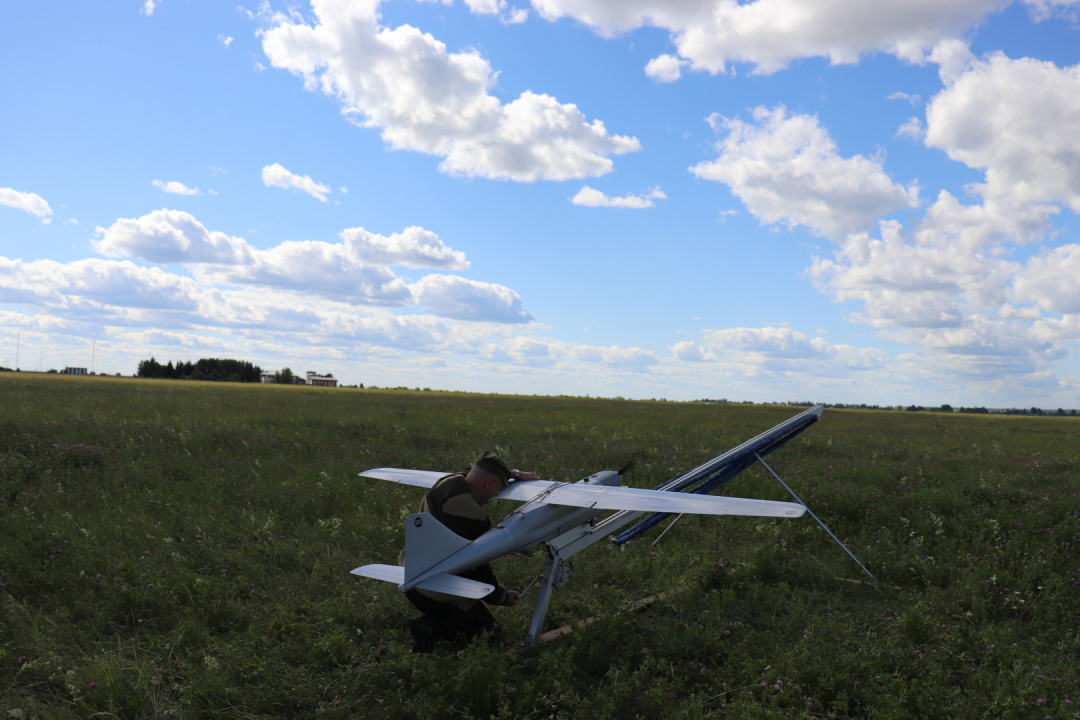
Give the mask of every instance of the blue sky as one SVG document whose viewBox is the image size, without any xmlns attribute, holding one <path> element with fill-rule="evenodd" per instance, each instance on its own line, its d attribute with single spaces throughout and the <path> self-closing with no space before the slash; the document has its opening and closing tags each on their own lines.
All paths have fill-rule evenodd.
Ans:
<svg viewBox="0 0 1080 720">
<path fill-rule="evenodd" d="M 0 35 L 0 364 L 29 369 L 91 365 L 99 371 L 131 373 L 140 358 L 238 357 L 271 368 L 332 372 L 347 383 L 522 393 L 896 404 L 1080 407 L 1080 225 L 1080 41 L 1076 2 L 959 0 L 889 3 L 701 0 L 569 0 L 421 2 L 403 0 L 226 6 L 177 0 L 72 5 L 60 14 L 38 3 L 4 7 Z"/>
</svg>

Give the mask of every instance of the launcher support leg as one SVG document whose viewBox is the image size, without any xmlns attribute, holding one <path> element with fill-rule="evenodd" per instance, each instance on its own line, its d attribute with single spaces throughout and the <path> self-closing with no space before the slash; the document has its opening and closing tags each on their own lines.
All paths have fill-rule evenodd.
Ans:
<svg viewBox="0 0 1080 720">
<path fill-rule="evenodd" d="M 534 644 L 541 633 L 551 595 L 559 570 L 558 560 L 549 552 L 542 581 L 538 590 L 536 602 L 528 633 L 525 642 L 526 646 Z"/>
</svg>

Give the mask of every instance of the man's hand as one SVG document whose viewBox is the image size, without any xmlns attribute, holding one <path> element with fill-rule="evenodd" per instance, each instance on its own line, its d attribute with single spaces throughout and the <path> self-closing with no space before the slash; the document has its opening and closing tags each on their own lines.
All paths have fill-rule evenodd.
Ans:
<svg viewBox="0 0 1080 720">
<path fill-rule="evenodd" d="M 505 602 L 505 606 L 514 607 L 518 602 L 519 592 L 515 591 L 508 591 L 507 598 Z"/>
<path fill-rule="evenodd" d="M 539 475 L 530 472 L 524 471 L 517 471 L 515 478 L 515 480 L 520 481 L 533 480 L 537 480 L 541 479 Z"/>
</svg>

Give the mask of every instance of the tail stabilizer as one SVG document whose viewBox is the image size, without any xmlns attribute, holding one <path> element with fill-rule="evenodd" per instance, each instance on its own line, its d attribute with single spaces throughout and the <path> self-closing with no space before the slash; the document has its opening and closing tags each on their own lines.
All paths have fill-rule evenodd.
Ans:
<svg viewBox="0 0 1080 720">
<path fill-rule="evenodd" d="M 406 583 L 468 546 L 470 542 L 453 532 L 428 513 L 418 513 L 407 516 L 405 530 L 405 558 L 404 575 Z"/>
<path fill-rule="evenodd" d="M 404 582 L 405 568 L 398 566 L 378 564 L 372 564 L 352 569 L 351 574 L 395 583 L 399 585 Z"/>
<path fill-rule="evenodd" d="M 432 591 L 460 596 L 473 599 L 481 599 L 493 591 L 494 587 L 488 584 L 444 573 L 439 573 L 421 581 L 416 587 Z M 377 564 L 372 564 L 352 569 L 351 574 L 394 583 L 400 586 L 404 581 L 406 569 L 400 566 Z"/>
<path fill-rule="evenodd" d="M 472 599 L 480 599 L 491 593 L 496 588 L 488 584 L 444 573 L 438 573 L 419 582 L 416 587 L 427 590 L 449 594 Z"/>
</svg>

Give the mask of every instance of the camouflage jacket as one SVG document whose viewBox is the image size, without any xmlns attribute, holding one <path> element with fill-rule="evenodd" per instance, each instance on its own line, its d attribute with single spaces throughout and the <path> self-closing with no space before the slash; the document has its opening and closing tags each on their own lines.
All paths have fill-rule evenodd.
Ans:
<svg viewBox="0 0 1080 720">
<path fill-rule="evenodd" d="M 429 513 L 456 534 L 468 540 L 474 540 L 491 528 L 491 521 L 484 509 L 473 499 L 467 488 L 464 475 L 458 473 L 444 476 L 429 491 L 422 502 L 420 512 Z M 508 597 L 507 591 L 500 586 L 490 563 L 483 564 L 456 574 L 462 577 L 494 586 L 494 590 L 482 599 L 490 605 L 504 605 Z M 427 590 L 419 589 L 419 593 L 441 602 L 451 602 L 466 610 L 472 607 L 474 600 Z M 404 550 L 399 558 L 399 564 L 404 565 Z"/>
</svg>

